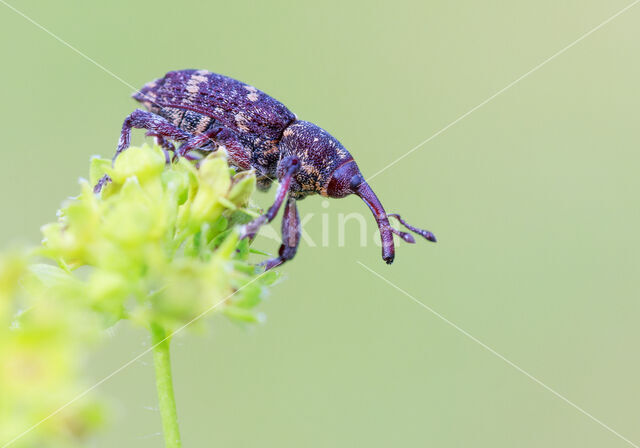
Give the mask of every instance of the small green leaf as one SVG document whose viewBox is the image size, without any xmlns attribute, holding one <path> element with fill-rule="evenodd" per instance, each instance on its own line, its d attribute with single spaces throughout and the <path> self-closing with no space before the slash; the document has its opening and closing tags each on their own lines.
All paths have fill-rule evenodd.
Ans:
<svg viewBox="0 0 640 448">
<path fill-rule="evenodd" d="M 116 159 L 112 168 L 108 168 L 107 172 L 115 183 L 122 184 L 128 179 L 135 177 L 142 183 L 150 179 L 158 177 L 162 172 L 166 163 L 164 155 L 157 147 L 151 148 L 147 146 L 141 147 L 132 147 L 121 153 Z"/>
<path fill-rule="evenodd" d="M 256 183 L 255 172 L 253 171 L 244 171 L 237 174 L 232 178 L 232 185 L 228 197 L 230 201 L 239 206 L 243 206 L 247 204 L 250 197 L 254 192 L 256 188 Z"/>
</svg>

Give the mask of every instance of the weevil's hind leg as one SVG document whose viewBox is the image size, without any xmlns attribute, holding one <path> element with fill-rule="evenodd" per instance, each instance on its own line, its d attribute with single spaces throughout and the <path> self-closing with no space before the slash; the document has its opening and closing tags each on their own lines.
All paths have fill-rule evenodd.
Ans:
<svg viewBox="0 0 640 448">
<path fill-rule="evenodd" d="M 296 157 L 291 157 L 281 161 L 279 165 L 279 170 L 284 173 L 279 181 L 279 184 L 274 203 L 267 212 L 245 225 L 242 233 L 241 238 L 254 238 L 257 232 L 262 225 L 273 220 L 277 214 L 289 190 L 292 178 L 299 170 L 301 165 L 299 161 Z"/>
<path fill-rule="evenodd" d="M 111 178 L 107 175 L 105 174 L 100 178 L 96 184 L 93 189 L 93 192 L 97 194 L 101 192 L 102 188 L 108 183 L 111 182 Z"/>
<path fill-rule="evenodd" d="M 176 141 L 183 141 L 188 140 L 191 135 L 166 120 L 163 117 L 141 109 L 137 109 L 127 117 L 124 121 L 116 153 L 114 157 L 114 161 L 120 153 L 128 148 L 130 143 L 131 130 L 134 128 L 145 129 L 154 135 Z"/>
<path fill-rule="evenodd" d="M 266 261 L 260 264 L 264 266 L 266 271 L 278 266 L 291 259 L 295 256 L 300 241 L 301 233 L 300 221 L 295 199 L 289 196 L 286 203 L 282 223 L 282 243 L 279 250 L 279 256 Z"/>
<path fill-rule="evenodd" d="M 167 139 L 179 141 L 187 140 L 191 135 L 175 126 L 160 116 L 141 109 L 137 109 L 127 117 L 124 121 L 116 153 L 113 158 L 114 163 L 120 153 L 128 148 L 130 144 L 131 129 L 135 128 L 146 129 L 148 135 L 152 135 L 168 144 Z M 94 187 L 94 192 L 99 193 L 106 184 L 112 180 L 105 174 Z M 167 148 L 163 144 L 159 143 L 163 148 Z M 165 158 L 167 153 L 165 151 Z"/>
</svg>

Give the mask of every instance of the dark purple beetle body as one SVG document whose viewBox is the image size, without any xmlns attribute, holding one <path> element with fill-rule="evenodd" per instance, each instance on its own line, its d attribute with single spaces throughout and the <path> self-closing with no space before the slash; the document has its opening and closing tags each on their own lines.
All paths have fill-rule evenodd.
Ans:
<svg viewBox="0 0 640 448">
<path fill-rule="evenodd" d="M 364 179 L 349 152 L 330 134 L 312 123 L 300 120 L 280 102 L 251 86 L 228 77 L 201 70 L 181 70 L 167 73 L 164 77 L 148 83 L 132 96 L 148 110 L 135 110 L 124 122 L 116 156 L 128 147 L 132 128 L 147 129 L 147 136 L 154 136 L 167 153 L 172 150 L 176 156 L 191 157 L 193 151 L 214 151 L 220 146 L 225 147 L 231 163 L 244 170 L 256 169 L 259 188 L 266 190 L 274 179 L 280 181 L 275 203 L 267 212 L 245 226 L 244 236 L 252 238 L 263 224 L 273 219 L 287 196 L 282 228 L 283 240 L 279 256 L 266 262 L 267 269 L 277 266 L 295 255 L 300 238 L 300 222 L 295 201 L 312 194 L 338 198 L 353 194 L 360 196 L 367 204 L 373 213 L 381 233 L 383 258 L 388 264 L 394 260 L 393 233 L 408 242 L 414 242 L 413 236 L 390 227 L 388 217 L 393 216 L 408 228 L 434 242 L 433 233 L 410 226 L 397 215 L 387 215 L 379 200 Z M 170 141 L 181 142 L 177 150 Z M 96 188 L 101 189 L 102 182 Z"/>
<path fill-rule="evenodd" d="M 287 127 L 296 120 L 296 116 L 281 103 L 253 87 L 230 78 L 201 70 L 185 70 L 166 73 L 165 77 L 146 85 L 132 97 L 139 101 L 151 112 L 159 115 L 191 134 L 202 134 L 214 126 L 219 125 L 233 131 L 248 154 L 249 164 L 263 174 L 275 179 L 275 171 L 279 157 L 278 143 Z"/>
</svg>

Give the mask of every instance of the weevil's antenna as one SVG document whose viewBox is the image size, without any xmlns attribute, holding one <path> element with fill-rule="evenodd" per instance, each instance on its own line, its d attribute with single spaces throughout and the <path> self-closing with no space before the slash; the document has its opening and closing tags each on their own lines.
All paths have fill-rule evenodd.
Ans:
<svg viewBox="0 0 640 448">
<path fill-rule="evenodd" d="M 426 239 L 432 242 L 437 242 L 435 235 L 431 232 L 427 230 L 417 228 L 409 224 L 404 220 L 403 220 L 399 214 L 389 214 L 386 216 L 395 218 L 404 226 L 408 229 L 420 235 Z M 405 241 L 410 242 L 415 242 L 407 240 L 403 235 L 400 235 L 400 233 L 405 233 L 397 231 L 393 233 L 395 233 L 402 237 Z"/>
<path fill-rule="evenodd" d="M 413 244 L 415 243 L 415 241 L 414 237 L 410 234 L 406 232 L 403 232 L 399 230 L 392 227 L 390 229 L 392 233 L 396 234 L 397 235 L 405 241 L 405 242 Z"/>
</svg>

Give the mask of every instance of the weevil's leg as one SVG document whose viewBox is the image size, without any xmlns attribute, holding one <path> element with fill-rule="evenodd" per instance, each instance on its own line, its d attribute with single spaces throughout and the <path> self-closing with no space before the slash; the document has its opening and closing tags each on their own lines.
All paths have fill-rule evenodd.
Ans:
<svg viewBox="0 0 640 448">
<path fill-rule="evenodd" d="M 265 214 L 261 215 L 245 225 L 242 233 L 241 238 L 254 238 L 257 232 L 262 225 L 273 220 L 277 214 L 287 194 L 293 177 L 299 170 L 301 165 L 299 161 L 296 157 L 290 157 L 280 162 L 279 170 L 283 173 L 279 183 L 274 203 Z"/>
<path fill-rule="evenodd" d="M 214 139 L 218 145 L 224 146 L 231 161 L 237 166 L 242 169 L 247 170 L 251 168 L 250 158 L 250 154 L 233 131 L 227 128 L 220 128 Z"/>
<path fill-rule="evenodd" d="M 171 161 L 170 153 L 172 152 L 175 153 L 175 146 L 169 141 L 160 135 L 156 135 L 153 131 L 149 131 L 144 135 L 150 137 L 154 137 L 157 145 L 161 147 L 165 156 L 165 160 L 168 165 Z"/>
<path fill-rule="evenodd" d="M 400 223 L 408 229 L 420 235 L 426 239 L 432 242 L 437 242 L 435 235 L 431 232 L 427 230 L 417 228 L 409 224 L 397 214 L 389 214 L 386 216 L 396 218 Z M 392 232 L 397 234 L 402 237 L 405 241 L 409 242 L 413 242 L 415 241 L 410 241 L 404 236 L 408 235 L 410 237 L 412 236 L 410 235 L 392 228 Z"/>
<path fill-rule="evenodd" d="M 178 148 L 176 156 L 181 157 L 187 157 L 189 151 L 201 148 L 211 143 L 218 146 L 224 146 L 228 155 L 230 160 L 237 166 L 245 170 L 251 169 L 249 153 L 244 146 L 239 140 L 234 132 L 227 128 L 217 125 L 200 134 L 195 135 L 189 139 Z"/>
<path fill-rule="evenodd" d="M 145 129 L 157 136 L 161 136 L 176 141 L 185 141 L 192 135 L 172 124 L 162 117 L 147 111 L 141 109 L 137 109 L 127 117 L 124 121 L 118 146 L 114 157 L 114 161 L 120 153 L 129 147 L 130 143 L 130 137 L 132 128 L 136 128 Z"/>
<path fill-rule="evenodd" d="M 150 112 L 139 109 L 137 109 L 124 120 L 117 150 L 113 158 L 114 163 L 120 153 L 129 147 L 130 143 L 131 128 L 139 128 L 148 130 L 148 135 L 152 135 L 157 138 L 161 138 L 166 142 L 165 137 L 174 140 L 182 141 L 188 139 L 191 135 L 173 125 L 163 118 Z M 94 192 L 99 193 L 104 186 L 112 180 L 105 174 L 94 187 Z"/>
<path fill-rule="evenodd" d="M 97 194 L 98 193 L 100 193 L 103 187 L 112 180 L 109 176 L 105 174 L 98 181 L 94 187 L 93 192 Z"/>
<path fill-rule="evenodd" d="M 193 150 L 201 148 L 209 143 L 217 144 L 214 138 L 217 133 L 219 133 L 219 129 L 214 128 L 206 131 L 202 133 L 191 136 L 188 140 L 178 147 L 177 151 L 175 152 L 174 159 L 181 157 L 189 158 L 188 153 Z"/>
<path fill-rule="evenodd" d="M 285 207 L 282 223 L 282 243 L 279 250 L 279 256 L 266 261 L 260 264 L 265 266 L 265 271 L 280 265 L 285 262 L 292 259 L 295 255 L 300 241 L 301 234 L 300 221 L 295 199 L 289 196 Z"/>
</svg>

